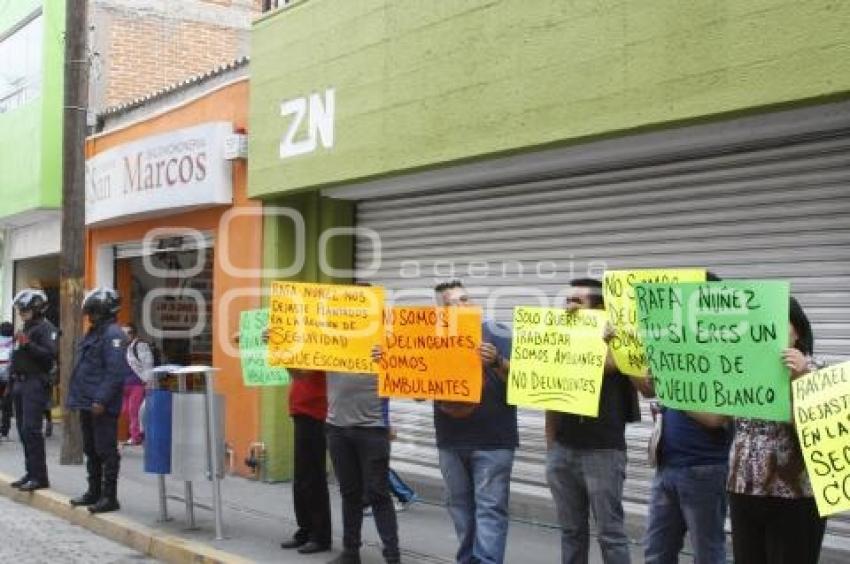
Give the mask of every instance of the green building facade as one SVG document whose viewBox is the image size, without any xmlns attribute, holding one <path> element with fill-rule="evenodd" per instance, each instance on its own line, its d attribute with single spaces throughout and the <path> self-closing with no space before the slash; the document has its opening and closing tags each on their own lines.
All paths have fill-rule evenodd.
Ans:
<svg viewBox="0 0 850 564">
<path fill-rule="evenodd" d="M 59 210 L 61 203 L 62 125 L 65 13 L 63 1 L 8 0 L 0 14 L 0 226 L 4 232 L 2 290 L 4 319 L 11 314 L 9 304 L 14 290 L 36 282 L 53 292 L 58 282 Z"/>
<path fill-rule="evenodd" d="M 850 225 L 850 56 L 850 4 L 827 0 L 789 1 L 560 0 L 419 2 L 414 0 L 300 0 L 257 21 L 253 27 L 249 155 L 249 194 L 268 205 L 299 209 L 306 223 L 306 265 L 294 279 L 328 280 L 319 265 L 322 230 L 335 226 L 349 236 L 332 237 L 335 261 L 351 267 L 346 278 L 382 284 L 397 303 L 429 303 L 431 286 L 447 278 L 464 278 L 487 314 L 509 323 L 514 304 L 558 305 L 557 295 L 573 276 L 600 276 L 605 268 L 696 266 L 712 268 L 722 277 L 787 279 L 813 319 L 820 356 L 838 361 L 850 348 Z M 439 479 L 429 405 L 394 400 L 394 459 L 422 489 Z M 545 456 L 541 413 L 521 412 L 515 479 L 523 485 L 512 514 L 542 520 L 554 519 L 541 462 Z M 286 478 L 291 454 L 284 391 L 274 393 L 262 415 L 272 478 Z M 651 473 L 643 455 L 650 429 L 646 423 L 628 428 L 629 470 L 625 498 L 645 505 Z M 268 216 L 264 241 L 267 266 L 287 264 L 299 243 L 288 218 Z M 833 519 L 829 538 L 850 537 L 850 523 Z"/>
</svg>

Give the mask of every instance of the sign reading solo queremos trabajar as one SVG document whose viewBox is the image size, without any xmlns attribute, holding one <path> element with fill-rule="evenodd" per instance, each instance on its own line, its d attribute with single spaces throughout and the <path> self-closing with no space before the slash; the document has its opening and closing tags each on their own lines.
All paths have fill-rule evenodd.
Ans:
<svg viewBox="0 0 850 564">
<path fill-rule="evenodd" d="M 138 216 L 167 211 L 180 211 L 191 208 L 233 203 L 231 164 L 224 156 L 225 139 L 234 131 L 230 122 L 210 122 L 148 137 L 111 148 L 86 161 L 86 224 L 91 225 L 131 216 Z"/>
</svg>

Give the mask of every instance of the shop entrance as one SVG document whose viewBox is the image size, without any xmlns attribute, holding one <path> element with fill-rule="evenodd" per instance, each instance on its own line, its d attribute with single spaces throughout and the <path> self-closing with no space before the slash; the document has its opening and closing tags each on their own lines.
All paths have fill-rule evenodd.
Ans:
<svg viewBox="0 0 850 564">
<path fill-rule="evenodd" d="M 36 288 L 44 291 L 48 299 L 48 307 L 45 313 L 45 317 L 58 328 L 59 326 L 59 255 L 48 255 L 44 256 L 17 260 L 14 263 L 14 273 L 13 296 L 25 288 Z M 17 325 L 20 320 L 13 320 Z M 11 313 L 16 317 L 16 311 Z"/>
<path fill-rule="evenodd" d="M 118 319 L 121 324 L 133 323 L 142 338 L 155 345 L 159 352 L 163 364 L 195 365 L 212 363 L 212 335 L 211 320 L 212 312 L 214 252 L 212 248 L 185 249 L 178 245 L 156 252 L 148 257 L 142 256 L 121 257 L 120 248 L 115 263 L 115 276 L 117 291 L 126 298 Z"/>
</svg>

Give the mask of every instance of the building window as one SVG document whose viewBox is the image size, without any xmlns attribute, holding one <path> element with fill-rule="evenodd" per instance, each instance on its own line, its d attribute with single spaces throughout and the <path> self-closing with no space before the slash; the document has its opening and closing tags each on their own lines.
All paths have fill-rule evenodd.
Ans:
<svg viewBox="0 0 850 564">
<path fill-rule="evenodd" d="M 11 111 L 38 97 L 41 93 L 43 46 L 43 18 L 39 10 L 6 33 L 0 33 L 0 114 Z"/>
<path fill-rule="evenodd" d="M 293 0 L 261 0 L 261 7 L 263 13 L 275 10 L 283 7 L 291 3 Z"/>
</svg>

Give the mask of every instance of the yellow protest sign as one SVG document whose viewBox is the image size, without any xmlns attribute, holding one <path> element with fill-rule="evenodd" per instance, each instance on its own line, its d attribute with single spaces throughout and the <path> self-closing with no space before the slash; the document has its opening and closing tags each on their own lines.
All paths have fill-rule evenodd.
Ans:
<svg viewBox="0 0 850 564">
<path fill-rule="evenodd" d="M 382 288 L 374 287 L 285 282 L 272 282 L 269 318 L 269 365 L 274 366 L 358 373 L 374 372 L 376 368 L 371 358 L 372 348 L 380 343 L 383 335 L 383 319 L 384 297 Z"/>
<path fill-rule="evenodd" d="M 608 318 L 615 331 L 615 337 L 609 342 L 617 366 L 622 373 L 631 376 L 645 376 L 648 368 L 646 357 L 639 335 L 637 315 L 637 304 L 635 294 L 635 285 L 645 283 L 701 282 L 706 280 L 706 269 L 645 269 L 637 270 L 606 271 L 604 275 L 603 291 Z"/>
<path fill-rule="evenodd" d="M 467 307 L 395 307 L 387 313 L 386 325 L 387 331 L 379 373 L 379 395 L 383 397 L 398 397 L 479 403 L 481 398 L 482 386 L 482 365 L 479 350 L 482 339 L 482 315 L 480 309 Z"/>
<path fill-rule="evenodd" d="M 794 418 L 801 448 L 819 512 L 822 517 L 850 509 L 850 361 L 802 376 L 792 383 Z"/>
<path fill-rule="evenodd" d="M 593 417 L 597 416 L 607 348 L 603 335 L 607 317 L 605 312 L 600 310 L 579 310 L 572 312 L 557 308 L 515 307 L 514 314 L 512 352 L 507 397 L 510 404 L 525 407 L 558 411 Z"/>
</svg>

